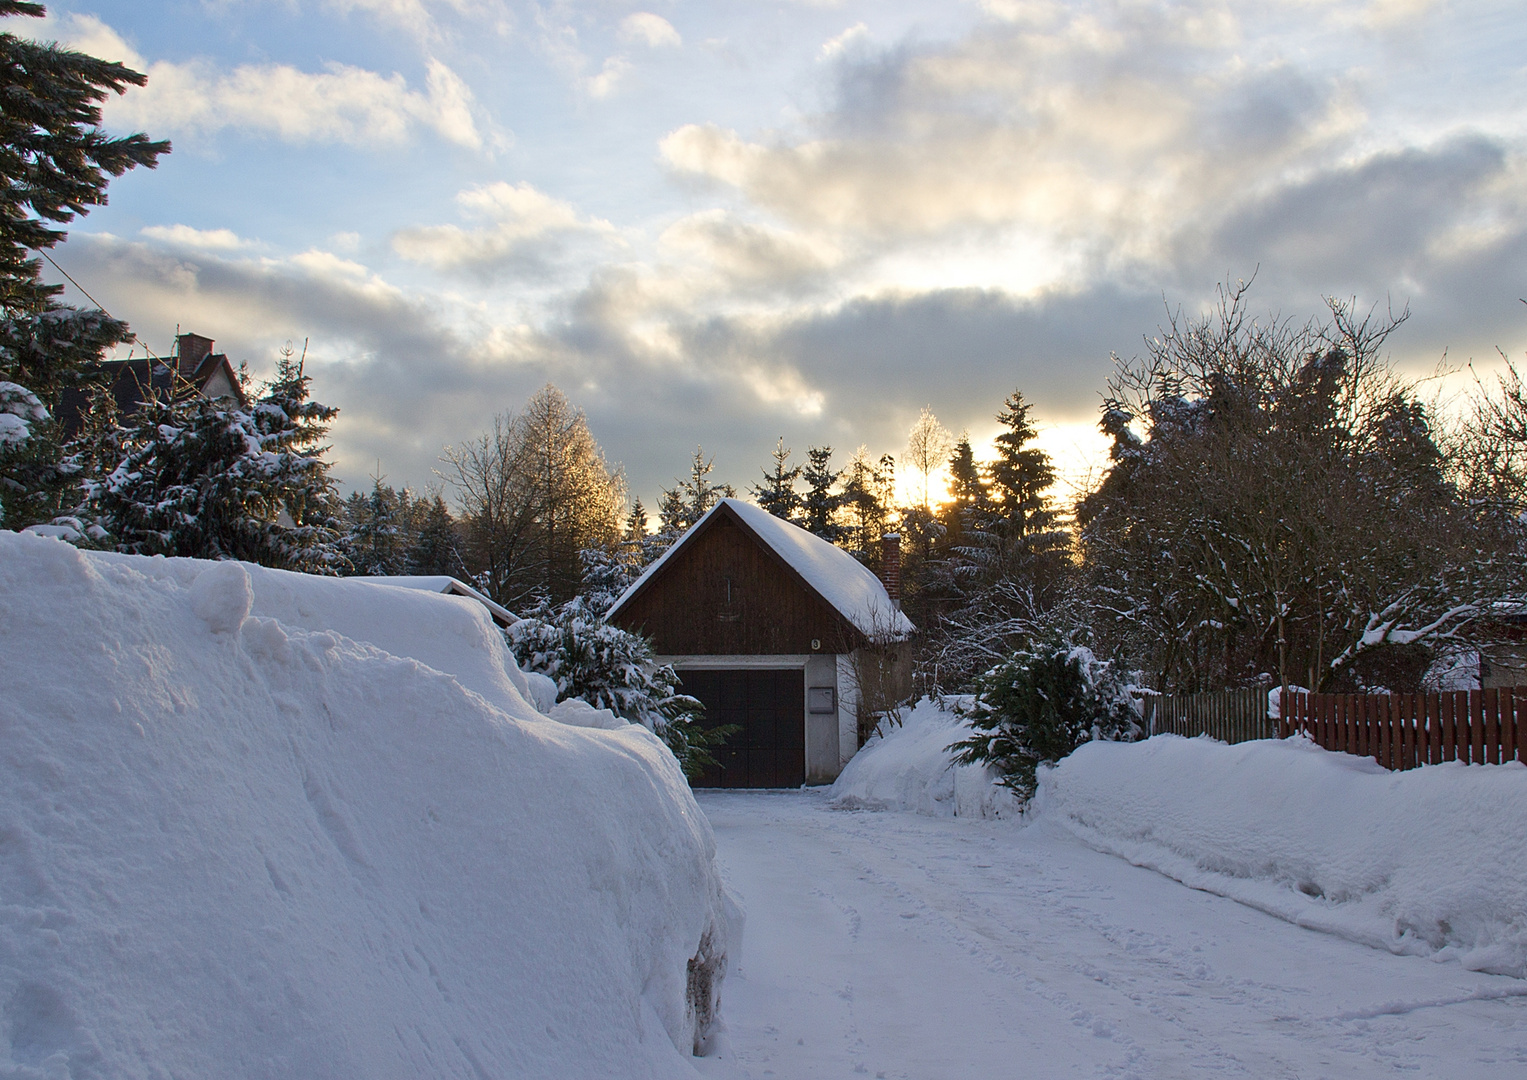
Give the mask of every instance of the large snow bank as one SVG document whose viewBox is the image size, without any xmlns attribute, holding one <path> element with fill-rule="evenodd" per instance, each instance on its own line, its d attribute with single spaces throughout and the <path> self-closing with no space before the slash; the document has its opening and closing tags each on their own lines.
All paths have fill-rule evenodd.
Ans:
<svg viewBox="0 0 1527 1080">
<path fill-rule="evenodd" d="M 1364 758 L 1324 751 L 1304 739 L 1228 744 L 1163 734 L 1138 744 L 1088 743 L 1042 776 L 1034 807 L 1040 817 L 1060 821 L 1091 846 L 1307 927 L 1398 952 L 1459 959 L 1469 969 L 1527 977 L 1527 767 L 1517 763 L 1498 766 L 1435 765 L 1395 774 Z"/>
<path fill-rule="evenodd" d="M 1020 809 L 1012 793 L 996 784 L 995 776 L 986 766 L 956 765 L 946 747 L 970 734 L 970 724 L 952 711 L 953 698 L 943 701 L 923 698 L 905 715 L 900 725 L 884 728 L 853 757 L 828 792 L 831 805 L 841 809 L 902 810 L 931 816 L 1016 817 Z"/>
<path fill-rule="evenodd" d="M 711 833 L 670 753 L 640 725 L 605 730 L 552 723 L 526 705 L 513 664 L 480 605 L 414 591 L 285 575 L 238 564 L 91 555 L 41 536 L 0 534 L 0 1077 L 563 1077 L 692 1075 L 687 1056 L 705 1032 L 728 934 Z"/>
</svg>

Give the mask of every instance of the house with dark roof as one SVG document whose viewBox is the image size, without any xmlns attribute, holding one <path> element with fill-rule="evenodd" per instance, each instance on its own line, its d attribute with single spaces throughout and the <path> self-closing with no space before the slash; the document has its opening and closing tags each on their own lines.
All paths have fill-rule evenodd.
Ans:
<svg viewBox="0 0 1527 1080">
<path fill-rule="evenodd" d="M 198 394 L 209 399 L 232 398 L 242 407 L 249 405 L 237 373 L 226 354 L 213 352 L 214 340 L 192 333 L 177 335 L 174 354 L 167 358 L 149 357 L 117 361 L 105 361 L 100 364 L 98 384 L 105 386 L 123 415 L 135 413 L 149 397 L 168 400 L 190 394 Z M 94 389 L 74 389 L 63 393 L 58 412 L 59 421 L 71 435 L 77 432 L 88 409 Z"/>
<path fill-rule="evenodd" d="M 740 728 L 716 754 L 721 766 L 697 781 L 697 786 L 790 787 L 832 781 L 858 749 L 864 724 L 873 712 L 899 702 L 910 692 L 911 640 L 917 630 L 899 607 L 899 537 L 886 537 L 881 575 L 876 575 L 847 552 L 747 502 L 723 498 L 620 596 L 605 618 L 614 625 L 649 636 L 660 661 L 674 666 L 686 692 L 703 702 L 707 725 L 734 724 Z"/>
</svg>

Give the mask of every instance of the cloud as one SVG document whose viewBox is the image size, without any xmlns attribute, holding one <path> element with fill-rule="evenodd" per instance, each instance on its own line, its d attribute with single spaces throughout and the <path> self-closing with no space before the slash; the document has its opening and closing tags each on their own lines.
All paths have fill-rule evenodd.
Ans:
<svg viewBox="0 0 1527 1080">
<path fill-rule="evenodd" d="M 820 50 L 819 57 L 824 60 L 829 59 L 842 55 L 856 44 L 866 41 L 869 33 L 867 25 L 861 21 L 846 29 L 823 44 Z"/>
<path fill-rule="evenodd" d="M 619 55 L 606 58 L 599 74 L 584 80 L 584 89 L 591 98 L 602 99 L 610 96 L 614 93 L 622 79 L 631 71 L 632 65 L 628 59 Z"/>
<path fill-rule="evenodd" d="M 1242 53 L 1237 23 L 1210 3 L 1165 9 L 1120 5 L 1081 7 L 1050 15 L 1052 26 L 990 21 L 963 39 L 841 57 L 835 100 L 804 132 L 749 136 L 713 123 L 688 123 L 668 134 L 659 149 L 672 171 L 734 189 L 760 209 L 800 226 L 845 232 L 886 244 L 1017 230 L 1060 242 L 1085 244 L 1104 258 L 1138 260 L 1158 259 L 1176 228 L 1254 187 L 1307 168 L 1351 134 L 1363 116 L 1340 78 L 1315 75 L 1275 59 L 1251 60 Z"/>
<path fill-rule="evenodd" d="M 157 136 L 211 133 L 231 129 L 261 133 L 294 143 L 335 142 L 361 146 L 395 146 L 410 141 L 420 129 L 431 131 L 448 142 L 476 151 L 487 142 L 476 118 L 477 106 L 470 88 L 448 65 L 434 58 L 427 59 L 425 90 L 411 89 L 402 74 L 385 74 L 333 62 L 320 72 L 306 72 L 286 64 L 251 64 L 225 69 L 207 60 L 150 62 L 112 28 L 95 16 L 72 14 L 61 20 L 50 19 L 44 28 L 70 47 L 145 72 L 149 83 L 105 102 L 104 111 L 109 124 L 151 131 Z"/>
<path fill-rule="evenodd" d="M 232 251 L 250 246 L 250 242 L 241 238 L 234 232 L 225 228 L 202 230 L 181 224 L 166 226 L 149 226 L 140 230 L 142 236 L 171 246 L 218 251 Z"/>
<path fill-rule="evenodd" d="M 631 42 L 643 44 L 651 48 L 676 48 L 682 46 L 682 38 L 672 24 L 661 16 L 648 12 L 636 12 L 623 19 L 620 24 L 619 33 L 622 39 Z"/>
<path fill-rule="evenodd" d="M 335 142 L 368 147 L 390 147 L 410 142 L 417 130 L 426 129 L 459 146 L 481 150 L 485 140 L 474 118 L 472 92 L 446 64 L 429 60 L 426 93 L 411 89 L 401 74 L 388 75 L 333 62 L 323 72 L 307 72 L 282 64 L 244 65 L 224 71 L 208 61 L 156 62 L 147 67 L 149 83 L 107 106 L 107 119 L 118 126 L 133 126 L 163 134 L 210 134 L 227 128 L 266 134 L 293 143 Z"/>
<path fill-rule="evenodd" d="M 756 288 L 779 289 L 791 292 L 820 283 L 828 271 L 843 261 L 843 252 L 825 238 L 742 221 L 719 209 L 686 216 L 665 229 L 659 238 L 660 249 L 677 258 L 694 260 L 704 274 L 720 277 L 729 288 L 751 290 Z"/>
<path fill-rule="evenodd" d="M 579 238 L 615 241 L 615 230 L 607 221 L 580 218 L 572 205 L 544 194 L 527 183 L 499 182 L 462 191 L 457 197 L 457 204 L 469 215 L 485 223 L 470 229 L 451 224 L 419 227 L 399 231 L 392 239 L 393 249 L 403 257 L 441 271 L 466 272 L 481 279 L 517 275 L 544 274 L 570 241 Z"/>
</svg>

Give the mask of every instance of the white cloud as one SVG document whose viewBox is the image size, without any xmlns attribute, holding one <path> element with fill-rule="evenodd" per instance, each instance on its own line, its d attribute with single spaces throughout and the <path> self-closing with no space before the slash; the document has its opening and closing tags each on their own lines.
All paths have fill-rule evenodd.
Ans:
<svg viewBox="0 0 1527 1080">
<path fill-rule="evenodd" d="M 1364 119 L 1349 90 L 1338 78 L 1313 76 L 1275 59 L 1253 61 L 1241 53 L 1239 24 L 1224 8 L 1206 0 L 1164 10 L 1121 3 L 1076 8 L 1049 26 L 988 22 L 956 42 L 904 46 L 885 54 L 839 54 L 839 100 L 801 134 L 749 136 L 716 124 L 686 123 L 661 140 L 660 152 L 672 170 L 734 188 L 760 209 L 798 225 L 881 245 L 986 240 L 1009 233 L 1023 247 L 1084 245 L 1102 259 L 1147 262 L 1164 258 L 1177 231 L 1254 190 L 1315 166 L 1330 156 Z"/>
<path fill-rule="evenodd" d="M 857 43 L 867 40 L 869 32 L 866 24 L 861 21 L 843 31 L 823 44 L 819 54 L 820 58 L 825 60 L 841 55 Z"/>
<path fill-rule="evenodd" d="M 426 129 L 455 145 L 481 150 L 486 140 L 475 116 L 476 103 L 470 88 L 446 63 L 428 57 L 425 91 L 413 90 L 401 74 L 385 74 L 335 62 L 321 72 L 306 72 L 285 64 L 249 64 L 227 69 L 206 60 L 149 62 L 109 25 L 92 15 L 72 15 L 43 27 L 70 47 L 110 60 L 117 60 L 148 75 L 148 84 L 105 102 L 106 117 L 112 124 L 148 130 L 159 136 L 237 129 L 268 134 L 290 142 L 337 142 L 358 145 L 397 145 L 409 141 L 417 130 Z M 393 5 L 401 13 L 409 5 Z"/>
<path fill-rule="evenodd" d="M 682 46 L 682 38 L 674 27 L 664 17 L 648 12 L 637 12 L 628 16 L 620 22 L 619 32 L 622 39 L 643 44 L 651 48 L 678 47 Z"/>
<path fill-rule="evenodd" d="M 202 230 L 182 224 L 166 226 L 149 226 L 141 230 L 142 236 L 174 246 L 214 251 L 232 251 L 250 246 L 250 242 L 241 238 L 231 230 L 224 228 Z"/>
<path fill-rule="evenodd" d="M 470 230 L 453 224 L 419 227 L 401 231 L 392 238 L 393 249 L 405 258 L 444 271 L 465 270 L 481 276 L 514 271 L 525 273 L 542 271 L 568 239 L 579 236 L 613 240 L 615 231 L 608 221 L 581 218 L 570 204 L 543 194 L 528 183 L 499 182 L 462 191 L 456 200 L 468 215 L 486 223 Z"/>
<path fill-rule="evenodd" d="M 629 60 L 617 55 L 606 59 L 599 74 L 585 80 L 584 85 L 586 92 L 595 99 L 602 99 L 611 95 L 617 88 L 619 83 L 630 70 L 632 66 Z"/>
<path fill-rule="evenodd" d="M 473 117 L 471 92 L 446 64 L 429 60 L 426 94 L 410 88 L 401 74 L 387 75 L 334 62 L 323 72 L 307 72 L 282 64 L 242 65 L 226 71 L 207 61 L 157 62 L 147 67 L 148 84 L 107 105 L 107 117 L 112 122 L 164 134 L 191 133 L 208 134 L 229 128 L 268 134 L 289 142 L 336 142 L 364 146 L 393 146 L 408 142 L 419 128 L 428 129 L 455 145 L 481 150 L 485 141 Z"/>
</svg>

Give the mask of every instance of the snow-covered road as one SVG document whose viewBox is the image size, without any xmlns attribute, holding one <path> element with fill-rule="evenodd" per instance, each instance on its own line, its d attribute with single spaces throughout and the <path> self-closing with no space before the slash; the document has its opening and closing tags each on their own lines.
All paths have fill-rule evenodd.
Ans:
<svg viewBox="0 0 1527 1080">
<path fill-rule="evenodd" d="M 1527 982 L 1422 959 L 1398 956 L 1297 927 L 1089 849 L 1058 827 L 829 810 L 821 792 L 703 792 L 696 793 L 715 830 L 722 870 L 748 910 L 743 950 L 727 980 L 724 1007 L 730 1048 L 698 1064 L 708 1077 L 813 1079 L 864 1076 L 982 1080 L 989 1077 L 1406 1077 L 1527 1078 Z"/>
</svg>

